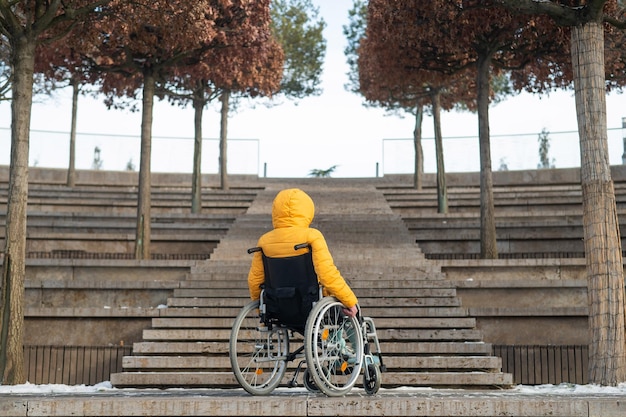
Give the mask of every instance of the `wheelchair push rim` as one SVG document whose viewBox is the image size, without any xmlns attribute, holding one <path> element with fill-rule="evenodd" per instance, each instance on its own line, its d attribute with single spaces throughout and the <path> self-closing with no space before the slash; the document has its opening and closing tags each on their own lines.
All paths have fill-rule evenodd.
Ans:
<svg viewBox="0 0 626 417">
<path fill-rule="evenodd" d="M 359 320 L 355 317 L 348 317 L 342 312 L 343 306 L 335 297 L 325 297 L 314 306 L 307 321 L 305 332 L 305 350 L 307 367 L 316 386 L 327 396 L 341 396 L 346 394 L 352 389 L 360 375 L 364 354 L 364 344 Z"/>
<path fill-rule="evenodd" d="M 235 376 L 240 385 L 249 393 L 253 395 L 265 395 L 271 393 L 281 382 L 286 371 L 287 363 L 287 357 L 289 353 L 289 336 L 286 329 L 277 326 L 270 330 L 263 326 L 258 313 L 259 301 L 253 301 L 242 308 L 235 320 L 231 332 L 229 346 L 229 351 L 231 366 Z"/>
</svg>

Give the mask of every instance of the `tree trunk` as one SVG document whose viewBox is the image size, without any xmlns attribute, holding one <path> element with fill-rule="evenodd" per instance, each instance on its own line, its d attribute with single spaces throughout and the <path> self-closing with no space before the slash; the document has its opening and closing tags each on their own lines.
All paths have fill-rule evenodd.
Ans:
<svg viewBox="0 0 626 417">
<path fill-rule="evenodd" d="M 220 154 L 219 158 L 220 174 L 221 189 L 226 190 L 229 188 L 227 177 L 227 130 L 229 106 L 229 102 L 230 92 L 226 89 L 222 94 L 220 98 L 222 106 L 221 109 L 220 138 Z"/>
<path fill-rule="evenodd" d="M 609 161 L 606 111 L 603 25 L 595 22 L 572 27 L 572 59 L 574 74 L 575 97 L 581 154 L 581 183 L 583 195 L 583 215 L 584 239 L 587 269 L 590 337 L 589 356 L 589 383 L 614 386 L 626 380 L 624 279 L 621 242 L 614 190 Z"/>
<path fill-rule="evenodd" d="M 194 93 L 193 107 L 194 109 L 194 146 L 193 163 L 192 186 L 192 202 L 191 213 L 200 213 L 202 206 L 202 174 L 201 170 L 202 150 L 202 123 L 204 103 L 203 97 L 204 91 L 204 86 L 200 86 Z"/>
<path fill-rule="evenodd" d="M 34 35 L 20 35 L 13 37 L 12 44 L 13 50 L 11 58 L 13 66 L 11 137 L 11 151 L 9 184 L 7 204 L 4 257 L 2 266 L 2 281 L 0 291 L 0 384 L 5 385 L 25 384 L 23 344 L 24 322 L 24 294 L 28 185 L 29 136 L 31 114 L 35 43 Z"/>
<path fill-rule="evenodd" d="M 437 170 L 437 185 L 438 207 L 438 213 L 446 214 L 448 211 L 447 190 L 444 161 L 443 142 L 442 138 L 440 114 L 441 110 L 440 103 L 440 95 L 439 91 L 435 91 L 431 96 L 431 98 L 433 109 L 433 115 L 435 139 L 436 162 Z"/>
<path fill-rule="evenodd" d="M 140 166 L 139 177 L 137 219 L 135 250 L 135 259 L 150 259 L 151 221 L 151 137 L 153 114 L 153 105 L 155 89 L 155 76 L 150 72 L 144 73 L 144 79 L 142 111 L 141 136 Z"/>
<path fill-rule="evenodd" d="M 423 106 L 418 104 L 416 107 L 415 119 L 414 140 L 415 161 L 414 172 L 414 188 L 418 190 L 422 190 L 423 176 L 424 171 L 423 162 L 422 133 L 423 111 Z"/>
<path fill-rule="evenodd" d="M 77 105 L 79 90 L 79 84 L 76 78 L 72 77 L 71 81 L 72 91 L 72 99 L 71 124 L 69 150 L 69 163 L 67 177 L 67 185 L 74 188 L 76 175 L 75 170 L 75 157 L 76 137 L 77 115 Z"/>
<path fill-rule="evenodd" d="M 479 129 L 479 142 L 480 164 L 481 168 L 480 177 L 481 206 L 480 210 L 481 220 L 480 240 L 481 252 L 481 258 L 486 259 L 497 259 L 498 257 L 496 234 L 494 200 L 490 146 L 489 112 L 490 71 L 491 61 L 489 53 L 479 53 L 477 65 L 477 98 Z"/>
</svg>

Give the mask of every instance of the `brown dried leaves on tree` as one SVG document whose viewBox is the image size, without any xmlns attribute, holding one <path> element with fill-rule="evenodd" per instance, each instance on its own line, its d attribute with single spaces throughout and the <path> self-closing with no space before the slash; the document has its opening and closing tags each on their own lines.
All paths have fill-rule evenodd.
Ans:
<svg viewBox="0 0 626 417">
<path fill-rule="evenodd" d="M 516 15 L 501 9 L 488 7 L 490 2 L 451 0 L 423 1 L 395 0 L 388 1 L 372 0 L 369 5 L 368 25 L 380 20 L 380 28 L 367 41 L 378 45 L 371 48 L 384 57 L 378 60 L 386 64 L 381 74 L 393 74 L 392 82 L 405 92 L 409 88 L 422 88 L 430 82 L 434 87 L 457 86 L 447 98 L 453 102 L 463 101 L 471 104 L 464 96 L 469 90 L 468 74 L 472 74 L 476 88 L 473 92 L 479 119 L 479 134 L 481 170 L 481 257 L 486 258 L 497 258 L 488 121 L 489 100 L 492 95 L 490 77 L 502 71 L 520 70 L 545 58 L 548 53 L 559 54 L 568 40 L 561 29 L 549 24 L 549 17 L 537 16 L 531 20 L 526 16 Z M 530 74 L 536 76 L 538 71 Z"/>
<path fill-rule="evenodd" d="M 271 42 L 269 0 L 255 1 L 238 0 L 164 1 L 128 1 L 116 0 L 105 7 L 77 31 L 84 45 L 83 54 L 101 74 L 102 90 L 107 96 L 108 106 L 118 106 L 121 98 L 133 103 L 138 91 L 142 92 L 142 121 L 138 211 L 135 255 L 139 260 L 150 257 L 150 150 L 152 115 L 152 104 L 157 85 L 169 82 L 175 78 L 192 81 L 193 86 L 199 80 L 222 84 L 219 87 L 254 93 L 270 91 L 280 78 L 274 71 L 281 66 L 281 51 Z"/>
</svg>

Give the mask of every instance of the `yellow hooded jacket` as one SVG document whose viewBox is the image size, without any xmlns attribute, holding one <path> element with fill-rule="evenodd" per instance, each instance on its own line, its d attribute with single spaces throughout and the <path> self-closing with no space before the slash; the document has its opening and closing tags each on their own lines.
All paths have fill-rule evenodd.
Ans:
<svg viewBox="0 0 626 417">
<path fill-rule="evenodd" d="M 307 250 L 294 251 L 294 245 L 302 243 L 309 243 L 312 249 L 313 264 L 319 281 L 324 288 L 325 295 L 333 295 L 345 306 L 350 308 L 358 303 L 357 298 L 338 270 L 334 263 L 325 239 L 319 230 L 309 227 L 313 220 L 315 208 L 312 199 L 303 191 L 299 189 L 287 189 L 279 192 L 274 200 L 272 210 L 272 221 L 274 229 L 260 237 L 257 246 L 262 248 L 264 254 L 269 257 L 287 257 Z M 261 252 L 254 252 L 251 266 L 248 276 L 248 282 L 250 295 L 253 300 L 259 299 L 262 285 L 264 281 L 264 272 Z"/>
</svg>

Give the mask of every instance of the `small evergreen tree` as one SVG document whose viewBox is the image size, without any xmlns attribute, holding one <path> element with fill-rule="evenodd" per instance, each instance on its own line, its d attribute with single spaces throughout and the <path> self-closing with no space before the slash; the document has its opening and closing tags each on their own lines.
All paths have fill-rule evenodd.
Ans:
<svg viewBox="0 0 626 417">
<path fill-rule="evenodd" d="M 96 170 L 100 170 L 102 166 L 103 162 L 101 158 L 101 150 L 97 145 L 94 149 L 94 155 L 92 165 L 92 169 Z"/>
<path fill-rule="evenodd" d="M 550 142 L 549 133 L 544 127 L 541 132 L 538 136 L 539 150 L 539 160 L 538 169 L 546 169 L 555 168 L 554 159 L 550 160 L 549 156 Z"/>
<path fill-rule="evenodd" d="M 337 165 L 334 165 L 329 168 L 325 170 L 321 169 L 313 169 L 309 172 L 309 176 L 319 178 L 326 178 L 330 177 L 337 167 Z"/>
</svg>

